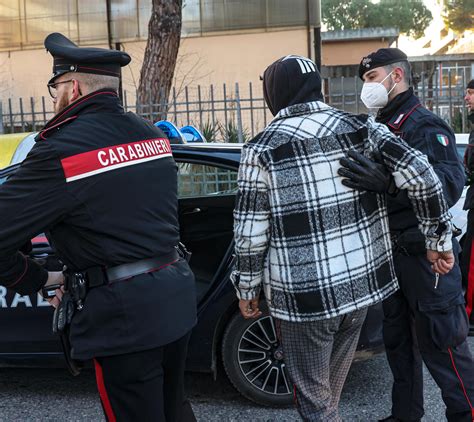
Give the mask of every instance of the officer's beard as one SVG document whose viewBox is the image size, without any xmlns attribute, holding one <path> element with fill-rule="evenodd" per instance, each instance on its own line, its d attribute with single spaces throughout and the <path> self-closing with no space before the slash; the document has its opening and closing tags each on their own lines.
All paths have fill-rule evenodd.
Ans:
<svg viewBox="0 0 474 422">
<path fill-rule="evenodd" d="M 55 114 L 58 114 L 66 108 L 69 104 L 68 96 L 63 94 L 63 95 L 57 98 L 55 103 L 54 104 L 54 110 Z"/>
</svg>

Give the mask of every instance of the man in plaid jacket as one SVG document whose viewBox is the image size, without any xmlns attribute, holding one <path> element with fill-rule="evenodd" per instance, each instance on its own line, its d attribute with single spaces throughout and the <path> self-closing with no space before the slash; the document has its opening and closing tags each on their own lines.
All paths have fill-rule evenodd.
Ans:
<svg viewBox="0 0 474 422">
<path fill-rule="evenodd" d="M 265 101 L 275 118 L 265 130 L 243 147 L 239 178 L 239 190 L 234 215 L 237 264 L 232 277 L 242 314 L 246 319 L 260 316 L 259 298 L 262 287 L 271 313 L 280 323 L 286 366 L 295 385 L 299 412 L 305 421 L 339 421 L 338 406 L 341 391 L 357 345 L 359 334 L 369 306 L 381 301 L 397 290 L 398 286 L 394 270 L 385 199 L 383 195 L 353 190 L 342 183 L 340 159 L 356 151 L 371 159 L 377 153 L 389 169 L 397 188 L 406 190 L 419 221 L 419 226 L 426 239 L 427 255 L 437 273 L 448 273 L 454 262 L 451 241 L 451 222 L 439 179 L 423 154 L 413 149 L 371 118 L 354 115 L 335 109 L 322 102 L 321 78 L 313 62 L 301 56 L 285 56 L 266 68 L 263 79 Z"/>
</svg>

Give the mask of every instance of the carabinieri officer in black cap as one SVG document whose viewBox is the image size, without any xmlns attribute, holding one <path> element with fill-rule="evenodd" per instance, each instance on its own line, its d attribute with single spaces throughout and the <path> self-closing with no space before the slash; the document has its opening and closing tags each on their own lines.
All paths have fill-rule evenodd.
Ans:
<svg viewBox="0 0 474 422">
<path fill-rule="evenodd" d="M 422 362 L 424 362 L 441 391 L 446 408 L 446 415 L 449 421 L 472 422 L 474 415 L 474 363 L 467 343 L 468 323 L 464 302 L 459 266 L 457 262 L 447 275 L 434 274 L 430 264 L 425 257 L 425 250 L 416 219 L 406 195 L 394 189 L 393 180 L 382 165 L 372 162 L 356 153 L 352 156 L 357 161 L 341 160 L 341 164 L 348 168 L 340 170 L 340 174 L 349 178 L 343 183 L 356 189 L 386 193 L 389 221 L 395 265 L 400 289 L 384 302 L 384 339 L 387 357 L 394 377 L 392 393 L 392 414 L 382 421 L 420 421 L 424 413 L 423 402 L 423 383 Z M 359 68 L 359 75 L 364 82 L 360 97 L 367 107 L 377 112 L 376 120 L 404 139 L 408 144 L 424 153 L 432 164 L 442 184 L 445 197 L 450 207 L 456 203 L 461 195 L 465 180 L 464 172 L 456 151 L 455 137 L 451 128 L 440 118 L 425 108 L 414 94 L 411 84 L 411 68 L 406 56 L 401 50 L 394 48 L 383 48 L 362 58 Z M 453 238 L 454 255 L 459 255 L 459 245 Z M 387 177 L 379 177 L 385 173 Z"/>
<path fill-rule="evenodd" d="M 53 99 L 55 115 L 37 136 L 35 145 L 19 169 L 0 189 L 0 283 L 21 294 L 30 294 L 54 285 L 49 301 L 56 307 L 54 327 L 71 346 L 71 364 L 93 358 L 101 401 L 107 421 L 168 421 L 195 420 L 189 405 L 184 403 L 183 380 L 187 345 L 191 330 L 197 321 L 194 277 L 186 261 L 176 247 L 179 242 L 177 186 L 177 167 L 173 159 L 169 142 L 163 133 L 152 124 L 132 113 L 125 113 L 118 96 L 120 69 L 131 61 L 125 52 L 94 48 L 80 48 L 58 32 L 46 37 L 45 46 L 54 59 L 53 76 L 47 85 Z M 46 230 L 58 256 L 67 268 L 64 273 L 49 273 L 33 260 L 19 252 L 19 248 L 33 237 Z"/>
</svg>

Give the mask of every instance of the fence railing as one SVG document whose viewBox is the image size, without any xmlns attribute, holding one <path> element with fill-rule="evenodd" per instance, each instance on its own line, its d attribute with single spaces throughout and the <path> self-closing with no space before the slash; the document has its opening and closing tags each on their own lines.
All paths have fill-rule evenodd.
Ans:
<svg viewBox="0 0 474 422">
<path fill-rule="evenodd" d="M 122 94 L 125 111 L 133 111 L 154 122 L 163 119 L 169 120 L 179 127 L 191 124 L 199 128 L 206 138 L 211 141 L 244 142 L 263 130 L 273 117 L 265 105 L 261 85 L 235 83 L 231 86 L 226 84 L 218 85 L 186 87 L 180 90 L 173 88 L 168 102 L 163 104 L 135 104 L 136 95 L 126 91 Z M 447 121 L 453 128 L 455 132 L 464 133 L 468 131 L 467 112 L 463 99 L 465 82 L 463 77 L 454 84 L 450 75 L 446 84 L 438 84 L 422 78 L 415 86 L 415 91 L 424 105 Z M 47 97 L 25 99 L 21 98 L 0 101 L 0 133 L 39 131 L 53 115 L 52 103 Z M 360 99 L 360 91 L 363 83 L 358 77 L 350 78 L 325 78 L 323 85 L 325 100 L 329 105 L 354 113 L 368 113 Z"/>
</svg>

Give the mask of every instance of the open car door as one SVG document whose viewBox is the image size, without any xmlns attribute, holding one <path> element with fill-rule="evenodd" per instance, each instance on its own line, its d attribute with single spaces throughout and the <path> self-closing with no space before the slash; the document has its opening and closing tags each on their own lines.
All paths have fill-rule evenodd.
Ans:
<svg viewBox="0 0 474 422">
<path fill-rule="evenodd" d="M 227 267 L 224 263 L 228 261 L 233 249 L 233 211 L 235 204 L 235 197 L 237 190 L 237 169 L 231 169 L 205 164 L 178 162 L 179 170 L 178 188 L 179 198 L 179 216 L 181 240 L 192 254 L 190 265 L 195 275 L 198 300 L 198 305 L 206 298 L 215 282 L 220 280 L 219 273 Z"/>
</svg>

